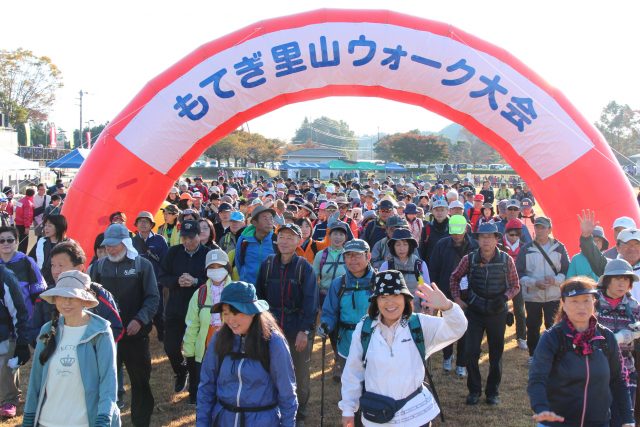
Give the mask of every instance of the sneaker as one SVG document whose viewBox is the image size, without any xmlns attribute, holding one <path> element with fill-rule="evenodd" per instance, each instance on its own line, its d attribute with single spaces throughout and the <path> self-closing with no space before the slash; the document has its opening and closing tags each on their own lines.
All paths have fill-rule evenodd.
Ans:
<svg viewBox="0 0 640 427">
<path fill-rule="evenodd" d="M 528 359 L 528 365 L 531 366 L 533 362 L 533 356 L 530 356 Z"/>
<path fill-rule="evenodd" d="M 452 362 L 453 358 L 451 357 L 447 359 L 444 359 L 443 362 L 443 370 L 446 372 L 451 372 L 452 370 Z"/>
<path fill-rule="evenodd" d="M 174 392 L 177 393 L 185 392 L 188 386 L 188 377 L 189 377 L 187 372 L 183 373 L 182 373 L 175 376 L 175 381 Z"/>
<path fill-rule="evenodd" d="M 466 378 L 467 376 L 467 371 L 466 367 L 463 367 L 459 366 L 457 367 L 456 368 L 456 375 L 460 378 Z"/>
<path fill-rule="evenodd" d="M 486 403 L 489 405 L 494 406 L 499 404 L 500 403 L 500 399 L 499 396 L 487 396 L 486 399 Z"/>
<path fill-rule="evenodd" d="M 12 418 L 16 416 L 16 406 L 7 402 L 0 407 L 0 416 L 7 418 Z"/>
<path fill-rule="evenodd" d="M 526 340 L 522 339 L 517 339 L 517 345 L 520 350 L 528 350 L 528 346 Z"/>
<path fill-rule="evenodd" d="M 467 396 L 466 400 L 466 404 L 469 405 L 477 405 L 479 402 L 480 398 L 479 394 L 471 393 Z"/>
</svg>

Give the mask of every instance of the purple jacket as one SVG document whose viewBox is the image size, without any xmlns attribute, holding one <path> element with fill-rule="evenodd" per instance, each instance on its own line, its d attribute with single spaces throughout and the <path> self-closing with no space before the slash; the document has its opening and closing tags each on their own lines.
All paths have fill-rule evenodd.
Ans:
<svg viewBox="0 0 640 427">
<path fill-rule="evenodd" d="M 16 252 L 9 262 L 5 262 L 0 258 L 0 264 L 3 264 L 15 274 L 18 280 L 28 313 L 30 319 L 33 313 L 34 303 L 39 294 L 47 289 L 46 283 L 35 261 L 30 257 L 21 252 Z"/>
</svg>

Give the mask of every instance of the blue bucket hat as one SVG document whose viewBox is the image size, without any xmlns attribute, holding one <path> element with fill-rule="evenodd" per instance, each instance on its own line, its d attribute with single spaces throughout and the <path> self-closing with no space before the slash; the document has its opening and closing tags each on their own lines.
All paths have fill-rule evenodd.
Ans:
<svg viewBox="0 0 640 427">
<path fill-rule="evenodd" d="M 224 303 L 232 306 L 237 310 L 248 315 L 258 314 L 265 311 L 269 310 L 269 304 L 264 300 L 257 299 L 256 292 L 254 285 L 243 281 L 230 282 L 225 288 L 224 286 L 221 296 L 220 302 L 214 305 L 211 310 L 212 313 L 220 313 Z"/>
</svg>

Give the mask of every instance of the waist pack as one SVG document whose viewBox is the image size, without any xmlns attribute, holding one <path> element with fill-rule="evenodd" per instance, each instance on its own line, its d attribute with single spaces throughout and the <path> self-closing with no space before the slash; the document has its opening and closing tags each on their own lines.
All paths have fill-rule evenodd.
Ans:
<svg viewBox="0 0 640 427">
<path fill-rule="evenodd" d="M 398 400 L 385 396 L 367 391 L 362 394 L 359 401 L 360 405 L 360 409 L 364 418 L 374 423 L 383 424 L 390 422 L 394 417 L 397 412 L 422 391 L 422 385 L 419 388 L 404 399 Z"/>
<path fill-rule="evenodd" d="M 468 305 L 470 309 L 479 314 L 498 314 L 507 310 L 507 301 L 504 295 L 493 298 L 485 298 L 480 296 L 471 289 L 469 289 L 469 298 Z"/>
</svg>

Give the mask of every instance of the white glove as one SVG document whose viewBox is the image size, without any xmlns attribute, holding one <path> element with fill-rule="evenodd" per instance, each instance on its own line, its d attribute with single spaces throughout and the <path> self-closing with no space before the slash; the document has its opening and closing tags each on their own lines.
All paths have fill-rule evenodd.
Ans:
<svg viewBox="0 0 640 427">
<path fill-rule="evenodd" d="M 627 329 L 623 329 L 615 333 L 615 337 L 618 343 L 621 344 L 628 344 L 632 343 L 635 338 L 635 333 Z"/>
</svg>

